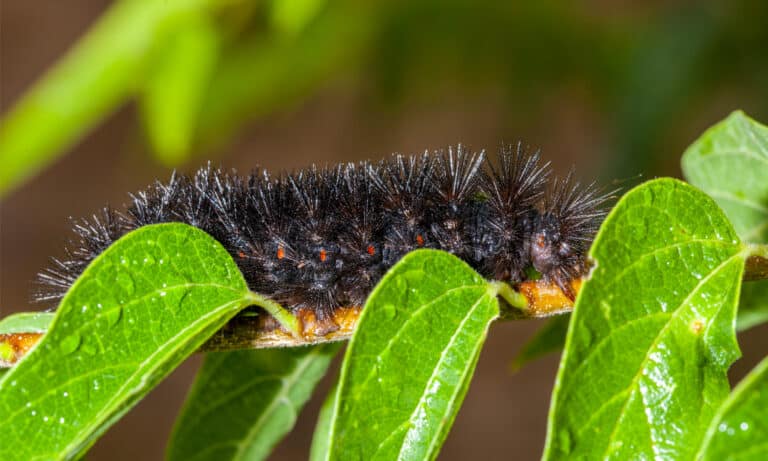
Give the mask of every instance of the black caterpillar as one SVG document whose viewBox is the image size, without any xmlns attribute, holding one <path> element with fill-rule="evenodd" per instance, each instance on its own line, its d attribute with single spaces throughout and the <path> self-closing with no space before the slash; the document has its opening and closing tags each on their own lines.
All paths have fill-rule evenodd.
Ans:
<svg viewBox="0 0 768 461">
<path fill-rule="evenodd" d="M 310 308 L 318 319 L 328 319 L 337 307 L 362 305 L 375 284 L 393 264 L 410 251 L 421 247 L 445 250 L 463 259 L 486 278 L 516 283 L 525 280 L 531 267 L 548 281 L 556 283 L 569 298 L 574 296 L 570 282 L 587 271 L 586 252 L 603 217 L 611 194 L 599 191 L 593 183 L 582 188 L 570 173 L 564 180 L 550 180 L 549 163 L 541 165 L 539 153 L 530 154 L 519 145 L 501 147 L 497 164 L 486 160 L 484 152 L 472 153 L 464 147 L 410 157 L 398 155 L 378 163 L 351 163 L 323 168 L 315 167 L 274 177 L 262 170 L 245 177 L 208 166 L 189 176 L 173 174 L 167 184 L 158 182 L 135 195 L 124 213 L 108 207 L 90 219 L 74 223 L 77 239 L 71 242 L 64 259 L 53 259 L 53 266 L 39 275 L 40 289 L 36 295 L 38 301 L 58 302 L 87 265 L 121 235 L 145 225 L 166 222 L 182 222 L 201 228 L 221 243 L 232 255 L 252 290 L 267 296 L 292 310 Z"/>
</svg>

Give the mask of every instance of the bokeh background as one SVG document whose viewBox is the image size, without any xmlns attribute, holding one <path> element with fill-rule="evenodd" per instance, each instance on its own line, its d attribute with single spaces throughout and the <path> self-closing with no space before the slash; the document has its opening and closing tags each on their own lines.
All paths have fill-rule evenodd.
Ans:
<svg viewBox="0 0 768 461">
<path fill-rule="evenodd" d="M 0 258 L 0 314 L 39 308 L 28 301 L 34 275 L 60 252 L 69 234 L 69 217 L 88 216 L 106 203 L 117 205 L 156 178 L 167 178 L 172 168 L 189 171 L 209 161 L 246 172 L 257 165 L 276 170 L 343 161 L 380 158 L 393 152 L 414 153 L 458 143 L 494 151 L 500 142 L 520 141 L 540 149 L 561 174 L 575 164 L 580 178 L 618 181 L 626 187 L 658 175 L 680 176 L 679 159 L 685 148 L 705 129 L 739 107 L 761 122 L 768 119 L 768 1 L 609 1 L 604 0 L 507 2 L 444 0 L 373 2 L 306 0 L 190 0 L 186 1 L 4 0 L 0 4 Z M 509 361 L 543 323 L 528 321 L 494 325 L 480 360 L 475 378 L 439 459 L 537 459 L 543 446 L 547 411 L 558 358 L 551 355 L 512 374 Z M 201 359 L 196 355 L 176 371 L 98 442 L 88 457 L 92 460 L 160 459 L 174 419 Z M 331 372 L 302 413 L 295 431 L 272 454 L 275 460 L 306 460 L 319 405 L 337 370 Z M 763 324 L 739 336 L 745 356 L 732 369 L 736 380 L 768 351 L 768 328 Z"/>
</svg>

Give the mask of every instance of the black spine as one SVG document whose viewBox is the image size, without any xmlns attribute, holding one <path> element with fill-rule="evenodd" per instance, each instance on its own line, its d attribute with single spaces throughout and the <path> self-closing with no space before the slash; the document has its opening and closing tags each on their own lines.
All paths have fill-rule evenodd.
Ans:
<svg viewBox="0 0 768 461">
<path fill-rule="evenodd" d="M 315 167 L 276 177 L 258 170 L 245 177 L 208 166 L 189 176 L 174 174 L 166 184 L 158 182 L 133 196 L 124 214 L 107 207 L 99 214 L 75 224 L 76 239 L 70 242 L 63 259 L 54 259 L 52 267 L 38 275 L 41 288 L 35 295 L 37 300 L 56 304 L 88 264 L 123 234 L 145 225 L 166 222 L 182 222 L 198 227 L 213 236 L 231 253 L 251 288 L 291 308 L 312 308 L 321 320 L 339 306 L 361 305 L 374 285 L 393 264 L 410 251 L 420 247 L 442 249 L 461 257 L 487 278 L 517 282 L 525 279 L 526 269 L 532 266 L 571 295 L 568 282 L 586 271 L 586 250 L 603 218 L 610 194 L 601 193 L 593 184 L 581 188 L 570 175 L 564 180 L 550 181 L 549 165 L 541 164 L 538 153 L 530 154 L 519 145 L 501 147 L 498 162 L 490 163 L 482 152 L 474 153 L 461 146 L 433 154 L 394 157 L 376 164 L 365 162 L 322 168 Z"/>
</svg>

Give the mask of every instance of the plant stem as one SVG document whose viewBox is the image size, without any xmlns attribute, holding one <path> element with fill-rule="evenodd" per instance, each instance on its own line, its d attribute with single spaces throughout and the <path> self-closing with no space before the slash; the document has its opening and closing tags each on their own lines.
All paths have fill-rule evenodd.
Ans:
<svg viewBox="0 0 768 461">
<path fill-rule="evenodd" d="M 743 279 L 746 281 L 751 281 L 768 279 L 768 244 L 751 244 L 747 246 L 748 256 L 746 262 L 744 275 Z"/>
<path fill-rule="evenodd" d="M 501 296 L 510 306 L 521 310 L 526 311 L 529 305 L 528 299 L 523 295 L 516 291 L 505 282 L 497 281 L 493 281 L 489 283 L 496 295 Z"/>
<path fill-rule="evenodd" d="M 261 296 L 253 292 L 249 292 L 247 299 L 249 301 L 254 305 L 261 307 L 265 310 L 280 323 L 280 325 L 293 334 L 294 337 L 299 338 L 301 337 L 301 330 L 299 321 L 296 316 L 295 316 L 276 302 L 267 298 Z"/>
</svg>

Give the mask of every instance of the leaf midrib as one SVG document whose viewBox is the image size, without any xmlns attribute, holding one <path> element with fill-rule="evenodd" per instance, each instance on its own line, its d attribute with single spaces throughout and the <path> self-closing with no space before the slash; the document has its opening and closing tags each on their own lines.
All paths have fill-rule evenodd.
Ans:
<svg viewBox="0 0 768 461">
<path fill-rule="evenodd" d="M 436 297 L 428 302 L 423 304 L 417 309 L 410 313 L 408 319 L 404 321 L 394 336 L 389 339 L 386 345 L 379 354 L 379 356 L 384 356 L 388 354 L 394 344 L 395 344 L 402 334 L 405 334 L 406 327 L 427 308 L 440 301 L 445 297 L 457 291 L 482 289 L 482 285 L 465 285 L 446 290 Z M 355 386 L 359 392 L 368 384 L 375 374 L 376 370 L 375 367 L 371 367 L 367 376 L 360 384 Z"/>
<path fill-rule="evenodd" d="M 640 363 L 637 373 L 634 375 L 630 384 L 627 388 L 631 395 L 637 388 L 639 379 L 650 357 L 651 351 L 655 350 L 661 340 L 674 320 L 677 316 L 691 300 L 694 295 L 714 276 L 735 259 L 741 256 L 741 253 L 736 253 L 725 260 L 699 282 L 673 313 L 671 317 L 657 334 L 643 359 Z M 617 430 L 620 426 L 620 422 L 623 416 L 626 412 L 626 407 L 630 400 L 629 395 L 623 405 L 607 443 L 602 458 L 607 459 L 610 450 L 613 444 Z M 651 438 L 651 446 L 656 445 L 653 436 L 653 432 L 649 431 Z M 645 400 L 640 398 L 644 408 L 646 408 Z M 648 426 L 651 427 L 650 421 Z"/>
<path fill-rule="evenodd" d="M 294 415 L 296 411 L 291 401 L 287 398 L 288 392 L 293 386 L 299 378 L 313 362 L 314 357 L 319 355 L 319 348 L 315 348 L 309 353 L 301 359 L 302 361 L 290 375 L 283 379 L 283 385 L 276 397 L 265 410 L 243 440 L 238 445 L 237 451 L 233 456 L 232 460 L 242 460 L 246 461 L 243 455 L 246 448 L 251 444 L 253 439 L 266 420 L 266 417 L 272 413 L 277 407 L 277 403 L 284 403 L 293 409 Z"/>
<path fill-rule="evenodd" d="M 98 413 L 91 419 L 93 423 L 81 429 L 80 433 L 91 434 L 100 427 L 105 416 L 110 416 L 119 405 L 114 404 L 116 400 L 127 402 L 141 389 L 141 381 L 132 389 L 126 390 L 139 375 L 152 376 L 154 372 L 166 364 L 166 360 L 154 360 L 158 357 L 168 358 L 174 355 L 188 343 L 177 341 L 177 338 L 184 336 L 188 331 L 201 330 L 200 326 L 208 324 L 207 319 L 220 316 L 234 306 L 242 304 L 248 299 L 243 298 L 231 301 L 211 310 L 183 329 L 160 346 L 156 351 L 140 363 L 135 372 L 128 376 L 121 387 L 114 393 L 112 398 L 103 406 L 104 410 Z M 64 452 L 71 453 L 80 443 L 67 445 Z M 144 369 L 150 362 L 155 362 L 156 366 Z M 175 346 L 171 348 L 165 346 L 176 342 Z M 191 335 L 190 340 L 195 337 Z"/>
</svg>

